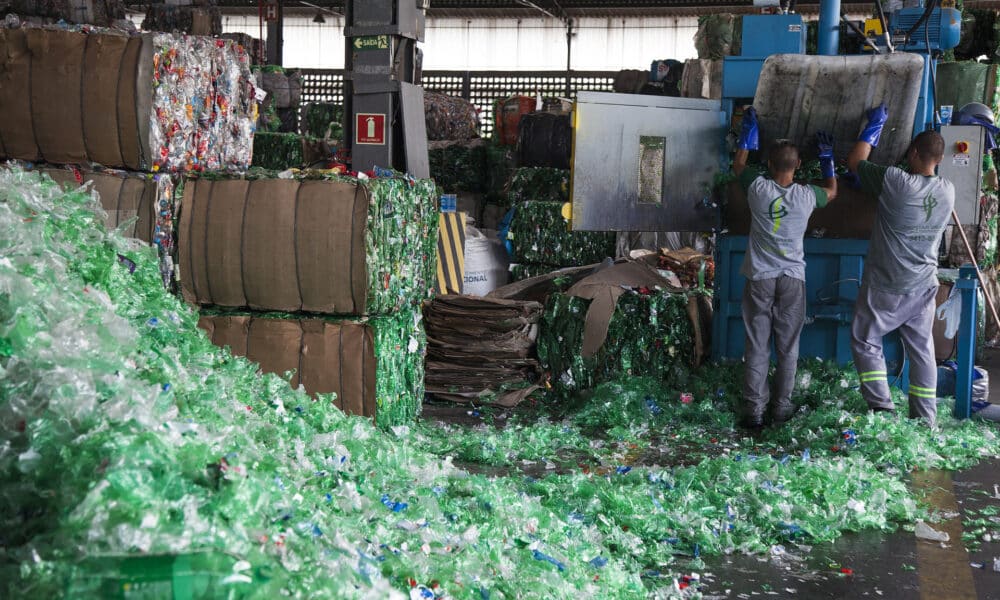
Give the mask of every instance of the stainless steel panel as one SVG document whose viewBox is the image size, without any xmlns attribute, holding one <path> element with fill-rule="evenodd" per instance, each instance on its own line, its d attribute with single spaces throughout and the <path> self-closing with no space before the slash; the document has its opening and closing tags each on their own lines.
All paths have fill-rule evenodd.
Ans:
<svg viewBox="0 0 1000 600">
<path fill-rule="evenodd" d="M 424 92 L 422 87 L 400 82 L 400 96 L 403 124 L 404 148 L 407 172 L 418 178 L 430 178 L 424 103 Z"/>
<path fill-rule="evenodd" d="M 955 187 L 955 209 L 960 221 L 963 225 L 977 225 L 979 221 L 983 155 L 984 129 L 978 126 L 941 126 L 941 133 L 945 143 L 944 157 L 938 169 L 939 175 L 952 182 Z M 959 152 L 956 146 L 959 142 L 965 142 L 969 145 L 967 152 Z"/>
<path fill-rule="evenodd" d="M 718 211 L 711 199 L 712 184 L 724 163 L 725 116 L 719 100 L 708 100 L 580 91 L 575 107 L 571 199 L 573 207 L 572 229 L 594 231 L 709 231 L 718 225 Z"/>
</svg>

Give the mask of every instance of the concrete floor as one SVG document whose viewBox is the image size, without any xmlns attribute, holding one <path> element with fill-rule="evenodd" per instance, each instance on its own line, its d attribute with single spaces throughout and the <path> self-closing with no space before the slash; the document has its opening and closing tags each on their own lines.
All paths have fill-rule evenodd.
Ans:
<svg viewBox="0 0 1000 600">
<path fill-rule="evenodd" d="M 847 599 L 862 598 L 941 600 L 1000 600 L 1000 572 L 994 571 L 994 559 L 1000 560 L 1000 540 L 983 543 L 971 553 L 962 541 L 963 521 L 967 511 L 1000 505 L 993 486 L 1000 485 L 1000 459 L 992 459 L 966 471 L 916 473 L 909 484 L 941 512 L 955 514 L 953 518 L 932 525 L 936 530 L 949 532 L 950 542 L 944 543 L 918 540 L 913 532 L 900 531 L 889 534 L 871 531 L 846 534 L 834 543 L 817 545 L 802 555 L 703 557 L 705 567 L 697 570 L 702 580 L 702 591 L 707 599 L 793 598 Z M 468 425 L 481 424 L 481 419 L 467 416 L 467 407 L 425 405 L 424 418 Z M 1000 350 L 988 350 L 980 364 L 990 370 L 990 397 L 994 404 L 1000 404 Z M 488 474 L 503 474 L 505 470 L 468 464 L 471 469 Z M 565 466 L 572 469 L 574 461 L 569 460 Z"/>
</svg>

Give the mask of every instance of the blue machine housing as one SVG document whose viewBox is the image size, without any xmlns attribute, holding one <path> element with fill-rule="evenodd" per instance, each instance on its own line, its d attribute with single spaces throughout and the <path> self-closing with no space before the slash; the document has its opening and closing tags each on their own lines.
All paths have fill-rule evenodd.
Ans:
<svg viewBox="0 0 1000 600">
<path fill-rule="evenodd" d="M 869 244 L 868 240 L 822 239 L 806 238 L 804 247 L 806 255 L 807 318 L 800 344 L 800 356 L 836 360 L 840 364 L 850 362 L 850 322 Z M 805 53 L 805 27 L 800 15 L 755 15 L 743 17 L 742 56 L 724 58 L 722 85 L 723 107 L 731 113 L 737 102 L 753 99 L 764 60 L 774 53 Z M 740 306 L 745 279 L 738 273 L 749 239 L 745 236 L 719 235 L 716 262 L 715 313 L 713 323 L 713 357 L 718 360 L 737 360 L 742 359 L 745 335 Z M 959 32 L 951 24 L 955 16 L 946 9 L 936 9 L 928 20 L 929 24 L 918 29 L 906 50 L 924 55 L 925 67 L 914 122 L 914 135 L 933 126 L 935 106 L 931 73 L 936 61 L 927 54 L 923 36 L 925 27 L 929 27 L 932 50 L 955 47 Z M 923 8 L 902 9 L 890 16 L 890 33 L 897 27 L 904 32 L 913 26 L 923 13 Z M 900 373 L 904 359 L 902 347 L 896 335 L 886 339 L 885 350 L 888 370 Z M 837 39 L 820 39 L 821 48 L 828 45 L 835 52 Z M 839 12 L 839 3 L 825 4 L 820 8 L 830 8 L 835 19 Z"/>
<path fill-rule="evenodd" d="M 745 15 L 742 21 L 742 47 L 740 56 L 725 57 L 722 82 L 722 98 L 753 98 L 764 61 L 772 54 L 805 54 L 806 42 L 806 28 L 800 14 L 788 14 L 786 15 Z"/>
<path fill-rule="evenodd" d="M 910 38 L 909 42 L 905 42 L 905 33 L 914 27 L 924 13 L 924 8 L 915 7 L 902 9 L 892 14 L 889 20 L 890 36 L 897 51 L 915 52 L 926 53 L 928 37 L 931 51 L 941 51 L 955 48 L 959 44 L 961 33 L 961 13 L 955 8 L 937 8 L 933 10 L 926 22 L 916 29 Z"/>
<path fill-rule="evenodd" d="M 867 240 L 805 238 L 804 243 L 806 274 L 807 322 L 804 327 L 800 343 L 800 356 L 836 360 L 840 365 L 852 361 L 850 348 L 853 308 L 859 287 L 869 244 Z M 742 295 L 746 280 L 739 272 L 747 249 L 748 237 L 723 235 L 718 238 L 715 283 L 712 349 L 713 359 L 723 361 L 737 361 L 743 357 L 745 334 L 741 310 Z M 884 346 L 888 372 L 901 373 L 903 360 L 902 346 L 896 334 L 885 338 Z"/>
</svg>

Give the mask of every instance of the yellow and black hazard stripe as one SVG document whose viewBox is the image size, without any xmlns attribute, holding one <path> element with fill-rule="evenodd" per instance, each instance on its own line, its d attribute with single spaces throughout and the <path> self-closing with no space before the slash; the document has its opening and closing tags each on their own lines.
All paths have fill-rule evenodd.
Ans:
<svg viewBox="0 0 1000 600">
<path fill-rule="evenodd" d="M 439 213 L 439 235 L 438 242 L 437 275 L 435 290 L 438 294 L 461 294 L 463 290 L 464 268 L 465 214 L 460 212 Z"/>
</svg>

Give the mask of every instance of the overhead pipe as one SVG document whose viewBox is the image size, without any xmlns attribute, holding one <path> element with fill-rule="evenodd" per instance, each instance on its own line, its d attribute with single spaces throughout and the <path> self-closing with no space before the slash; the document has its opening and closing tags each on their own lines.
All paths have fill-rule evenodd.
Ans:
<svg viewBox="0 0 1000 600">
<path fill-rule="evenodd" d="M 821 0 L 820 7 L 820 13 L 818 37 L 818 54 L 822 55 L 833 56 L 839 54 L 839 33 L 841 8 L 841 4 L 840 0 Z"/>
</svg>

